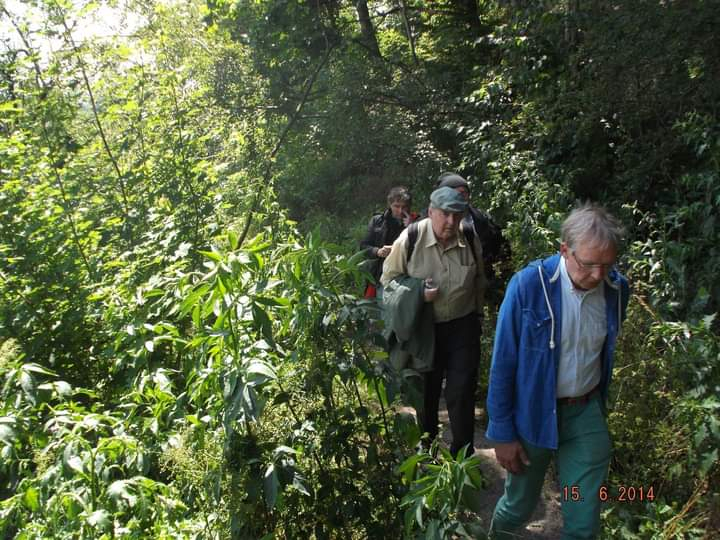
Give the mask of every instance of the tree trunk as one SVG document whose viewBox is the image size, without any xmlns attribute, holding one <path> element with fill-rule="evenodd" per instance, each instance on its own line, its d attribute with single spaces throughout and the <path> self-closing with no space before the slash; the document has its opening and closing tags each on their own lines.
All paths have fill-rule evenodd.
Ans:
<svg viewBox="0 0 720 540">
<path fill-rule="evenodd" d="M 372 54 L 381 57 L 375 31 L 370 18 L 368 6 L 366 0 L 356 0 L 356 8 L 362 35 L 363 37 L 363 41 Z"/>
<path fill-rule="evenodd" d="M 463 14 L 462 18 L 468 27 L 473 36 L 478 37 L 481 33 L 481 26 L 477 6 L 477 0 L 462 0 L 458 2 L 458 7 L 462 10 Z"/>
<path fill-rule="evenodd" d="M 579 10 L 579 0 L 566 0 L 565 33 L 565 40 L 571 47 L 575 45 L 577 34 L 577 28 L 575 19 Z"/>
<path fill-rule="evenodd" d="M 403 21 L 405 28 L 412 56 L 415 64 L 418 65 L 418 60 L 415 49 L 415 45 L 414 38 L 407 14 L 406 6 L 404 0 L 399 0 Z"/>
</svg>

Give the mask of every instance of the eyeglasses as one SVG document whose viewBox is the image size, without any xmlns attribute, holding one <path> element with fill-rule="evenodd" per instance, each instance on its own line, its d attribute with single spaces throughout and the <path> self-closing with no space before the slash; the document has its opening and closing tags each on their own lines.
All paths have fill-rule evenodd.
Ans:
<svg viewBox="0 0 720 540">
<path fill-rule="evenodd" d="M 581 269 L 589 271 L 600 269 L 604 271 L 608 271 L 614 267 L 616 263 L 614 262 L 606 264 L 604 263 L 592 263 L 583 261 L 576 256 L 575 250 L 572 250 L 571 253 L 576 262 Z"/>
</svg>

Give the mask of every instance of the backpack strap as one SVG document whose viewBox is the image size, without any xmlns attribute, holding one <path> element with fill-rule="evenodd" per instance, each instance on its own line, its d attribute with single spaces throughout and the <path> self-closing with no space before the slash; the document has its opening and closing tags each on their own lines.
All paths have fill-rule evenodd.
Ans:
<svg viewBox="0 0 720 540">
<path fill-rule="evenodd" d="M 474 243 L 474 239 L 476 235 L 474 224 L 472 221 L 469 227 L 465 226 L 465 220 L 461 224 L 461 228 L 464 234 L 466 241 L 470 248 L 475 262 L 476 266 L 478 266 L 478 257 L 475 248 Z"/>
<path fill-rule="evenodd" d="M 418 235 L 418 222 L 414 221 L 407 226 L 408 235 L 407 250 L 406 262 L 409 263 L 413 253 L 417 239 Z"/>
</svg>

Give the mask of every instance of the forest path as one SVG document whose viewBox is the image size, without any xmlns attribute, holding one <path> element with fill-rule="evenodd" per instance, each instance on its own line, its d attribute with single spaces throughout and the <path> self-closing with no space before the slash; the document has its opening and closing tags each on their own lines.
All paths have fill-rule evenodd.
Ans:
<svg viewBox="0 0 720 540">
<path fill-rule="evenodd" d="M 489 527 L 495 505 L 498 499 L 502 495 L 506 472 L 497 462 L 492 445 L 484 436 L 487 418 L 484 409 L 476 406 L 475 416 L 476 420 L 474 443 L 476 450 L 475 455 L 480 458 L 480 466 L 488 486 L 480 492 L 479 506 L 481 510 L 478 514 L 484 527 Z M 546 476 L 543 492 L 537 507 L 526 527 L 518 532 L 518 539 L 541 540 L 548 540 L 560 538 L 562 527 L 562 520 L 559 488 L 550 467 Z M 448 415 L 444 398 L 440 404 L 441 436 L 446 446 L 450 445 L 451 436 Z"/>
</svg>

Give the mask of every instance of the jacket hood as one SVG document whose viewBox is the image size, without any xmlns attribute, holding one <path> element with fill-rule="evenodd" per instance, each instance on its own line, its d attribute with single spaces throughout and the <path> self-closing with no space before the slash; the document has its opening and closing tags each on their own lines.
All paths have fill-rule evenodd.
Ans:
<svg viewBox="0 0 720 540">
<path fill-rule="evenodd" d="M 551 284 L 556 282 L 560 276 L 560 254 L 558 253 L 543 260 L 536 260 L 528 265 L 537 270 L 540 276 L 540 281 L 544 294 L 547 306 L 550 314 L 552 327 L 549 345 L 550 349 L 554 349 L 556 345 L 554 339 L 556 319 L 553 310 L 545 280 Z M 617 291 L 618 296 L 617 305 L 617 309 L 618 327 L 622 318 L 622 285 L 620 273 L 614 268 L 608 272 L 605 282 L 608 286 Z"/>
</svg>

